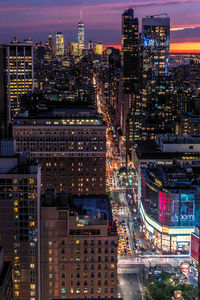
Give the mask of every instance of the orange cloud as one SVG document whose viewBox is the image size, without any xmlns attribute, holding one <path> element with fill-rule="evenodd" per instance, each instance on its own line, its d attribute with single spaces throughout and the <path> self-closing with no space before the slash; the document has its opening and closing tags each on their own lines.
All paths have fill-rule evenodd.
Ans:
<svg viewBox="0 0 200 300">
<path fill-rule="evenodd" d="M 185 42 L 181 43 L 170 43 L 170 52 L 185 53 L 200 53 L 200 42 Z M 118 49 L 121 50 L 121 45 L 117 44 L 119 45 L 113 44 L 109 44 L 111 45 L 104 45 L 104 50 L 108 47 L 113 47 Z"/>
<path fill-rule="evenodd" d="M 174 52 L 189 53 L 200 53 L 200 42 L 184 42 L 182 43 L 170 43 L 170 52 Z"/>
</svg>

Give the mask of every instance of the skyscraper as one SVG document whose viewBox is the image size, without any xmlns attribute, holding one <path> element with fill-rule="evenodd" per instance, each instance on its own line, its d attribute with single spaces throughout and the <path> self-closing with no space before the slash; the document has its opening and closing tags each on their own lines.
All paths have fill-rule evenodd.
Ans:
<svg viewBox="0 0 200 300">
<path fill-rule="evenodd" d="M 78 24 L 78 36 L 79 50 L 79 54 L 81 55 L 84 48 L 84 24 L 82 18 L 82 13 L 81 11 L 80 20 Z"/>
<path fill-rule="evenodd" d="M 134 10 L 131 8 L 127 8 L 122 15 L 122 41 L 121 39 L 122 47 L 122 60 L 123 74 L 123 78 L 124 92 L 126 93 L 130 93 L 134 91 L 138 90 L 139 72 L 139 47 L 138 24 L 138 18 L 134 18 Z"/>
<path fill-rule="evenodd" d="M 50 50 L 53 51 L 53 39 L 52 35 L 49 35 L 48 38 L 48 42 Z"/>
<path fill-rule="evenodd" d="M 97 42 L 96 44 L 95 42 L 94 49 L 95 54 L 100 55 L 102 55 L 103 51 L 103 46 L 102 42 Z"/>
<path fill-rule="evenodd" d="M 169 119 L 169 124 L 174 125 L 169 118 L 173 105 L 169 104 L 170 97 L 164 95 L 164 91 L 159 92 L 159 87 L 162 88 L 167 85 L 166 75 L 168 75 L 169 57 L 170 22 L 170 18 L 164 15 L 167 14 L 160 14 L 162 15 L 150 16 L 142 19 L 142 35 L 143 53 L 142 86 L 142 136 L 143 139 L 149 138 L 154 138 L 157 129 L 167 133 L 174 133 L 173 129 L 169 131 L 168 122 Z M 166 17 L 159 17 L 163 15 Z"/>
<path fill-rule="evenodd" d="M 122 60 L 123 82 L 123 104 L 122 117 L 124 126 L 123 130 L 126 134 L 126 149 L 127 157 L 130 152 L 135 140 L 139 140 L 140 120 L 140 106 L 141 102 L 140 91 L 140 65 L 141 67 L 140 58 L 140 51 L 138 27 L 139 27 L 138 18 L 134 18 L 134 11 L 132 8 L 128 8 L 122 15 Z"/>
<path fill-rule="evenodd" d="M 56 35 L 56 56 L 63 56 L 64 54 L 64 36 L 61 32 L 57 32 Z"/>
<path fill-rule="evenodd" d="M 169 52 L 170 30 L 170 17 L 158 17 L 150 16 L 142 19 L 142 28 L 143 50 L 143 73 L 149 72 L 153 80 L 160 76 L 168 75 L 169 56 Z"/>
<path fill-rule="evenodd" d="M 6 48 L 4 47 L 0 47 L 0 138 L 4 138 L 7 136 L 8 116 L 8 106 L 7 91 L 7 87 L 6 68 Z"/>
<path fill-rule="evenodd" d="M 18 113 L 20 106 L 20 96 L 33 90 L 33 47 L 31 43 L 10 43 L 12 44 L 0 45 L 1 52 L 0 53 L 1 66 L 0 83 L 0 88 L 3 92 L 0 97 L 1 101 L 0 114 L 6 113 L 9 123 L 13 118 L 14 114 Z M 5 106 L 5 94 L 7 94 L 7 108 Z M 7 113 L 4 111 L 7 109 Z M 6 91 L 5 88 L 5 83 L 6 85 Z"/>
<path fill-rule="evenodd" d="M 15 153 L 15 141 L 11 140 L 1 140 L 0 171 L 0 245 L 3 246 L 5 261 L 12 261 L 14 300 L 25 300 L 29 299 L 34 300 L 40 300 L 40 287 L 39 283 L 40 279 L 40 254 L 39 250 L 40 244 L 39 228 L 40 186 L 40 179 L 41 173 L 39 165 L 30 161 L 28 155 L 17 156 Z"/>
</svg>

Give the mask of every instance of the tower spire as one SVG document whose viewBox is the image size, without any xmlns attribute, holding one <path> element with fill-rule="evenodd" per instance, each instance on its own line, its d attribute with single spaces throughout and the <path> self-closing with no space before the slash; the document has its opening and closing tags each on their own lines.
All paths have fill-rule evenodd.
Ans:
<svg viewBox="0 0 200 300">
<path fill-rule="evenodd" d="M 82 8 L 80 11 L 80 19 L 82 22 Z"/>
</svg>

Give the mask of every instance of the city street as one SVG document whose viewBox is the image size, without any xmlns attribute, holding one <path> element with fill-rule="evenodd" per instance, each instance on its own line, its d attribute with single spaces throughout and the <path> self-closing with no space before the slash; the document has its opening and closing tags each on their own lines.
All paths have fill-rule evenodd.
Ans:
<svg viewBox="0 0 200 300">
<path fill-rule="evenodd" d="M 125 269 L 124 272 L 120 273 L 118 276 L 119 283 L 119 287 L 118 291 L 121 297 L 125 300 L 141 300 L 146 299 L 143 295 L 142 289 L 140 281 L 139 275 L 134 273 L 128 273 Z"/>
<path fill-rule="evenodd" d="M 128 193 L 126 187 L 120 188 L 115 187 L 111 192 L 112 200 L 112 205 L 117 204 L 118 209 L 113 212 L 114 219 L 116 219 L 118 224 L 123 221 L 127 223 L 127 233 L 132 253 L 131 255 L 124 254 L 120 254 L 118 258 L 118 270 L 119 292 L 120 296 L 124 298 L 124 300 L 141 299 L 147 299 L 144 290 L 144 285 L 141 281 L 141 275 L 144 274 L 144 268 L 147 272 L 152 268 L 157 271 L 161 271 L 162 270 L 170 272 L 170 273 L 176 271 L 180 276 L 184 276 L 180 270 L 180 267 L 183 262 L 190 263 L 190 258 L 186 255 L 162 255 L 156 254 L 150 255 L 144 254 L 140 255 L 136 255 L 136 250 L 132 234 L 135 230 L 134 223 L 132 219 L 132 213 L 129 208 L 126 197 Z M 195 276 L 189 272 L 185 277 L 185 278 L 189 283 L 193 285 L 197 285 L 197 280 Z"/>
</svg>

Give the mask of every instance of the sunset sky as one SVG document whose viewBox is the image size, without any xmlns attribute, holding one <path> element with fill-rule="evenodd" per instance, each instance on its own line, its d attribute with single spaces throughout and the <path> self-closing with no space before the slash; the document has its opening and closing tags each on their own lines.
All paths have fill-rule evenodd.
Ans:
<svg viewBox="0 0 200 300">
<path fill-rule="evenodd" d="M 135 10 L 135 16 L 139 18 L 140 24 L 143 16 L 167 12 L 171 19 L 171 51 L 185 51 L 200 52 L 200 0 L 140 0 L 133 1 L 113 0 L 19 0 L 0 0 L 0 43 L 10 41 L 13 36 L 17 36 L 20 40 L 31 37 L 35 42 L 47 40 L 48 34 L 55 34 L 56 31 L 63 31 L 65 38 L 65 42 L 77 40 L 77 24 L 79 20 L 80 10 L 83 10 L 83 18 L 85 25 L 86 40 L 101 41 L 107 45 L 120 44 L 121 26 L 121 15 L 124 9 L 132 6 Z"/>
</svg>

